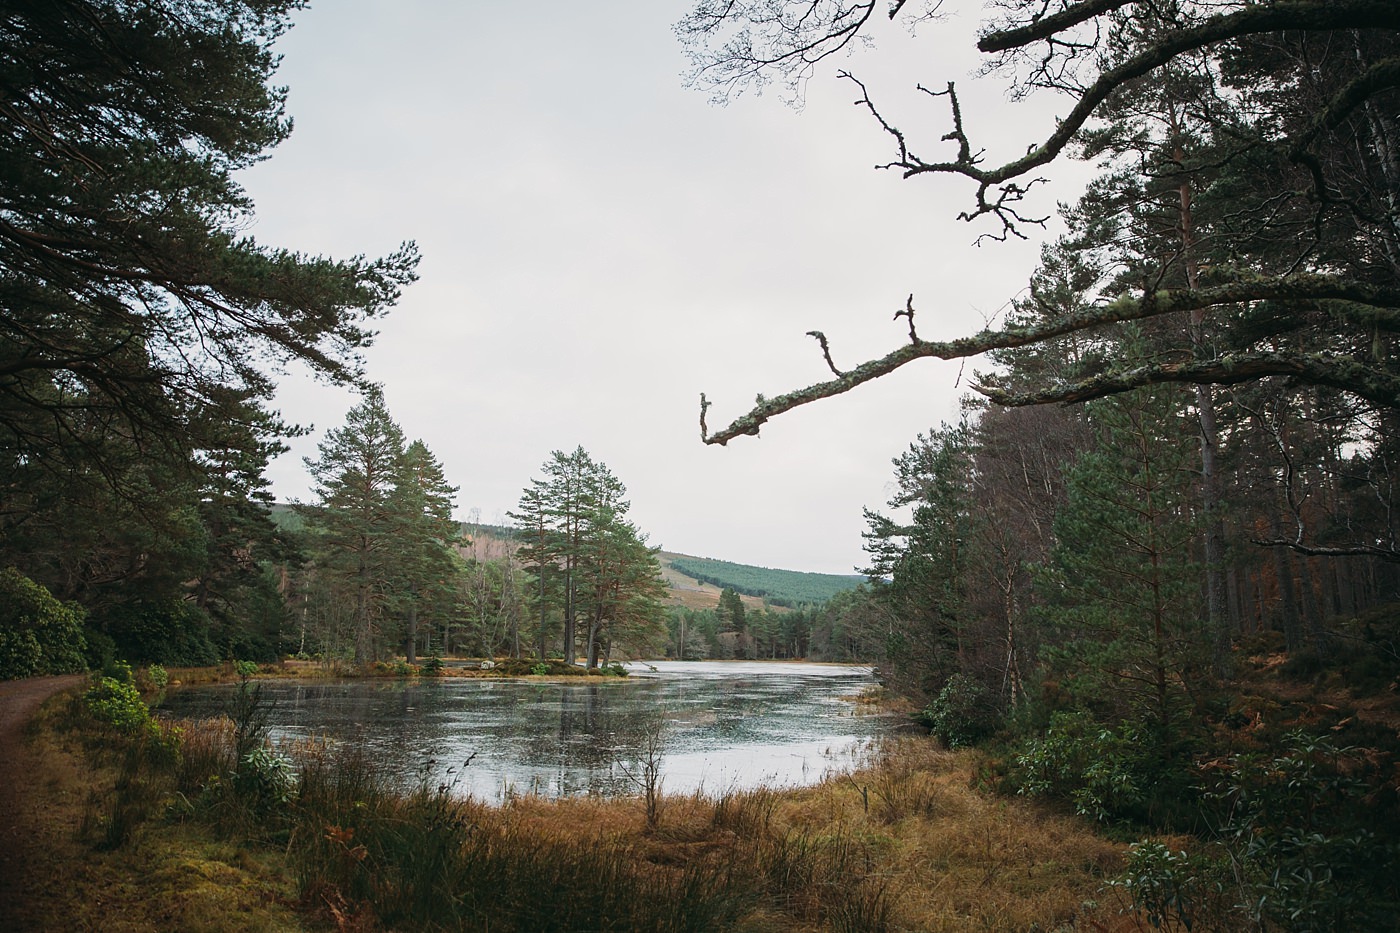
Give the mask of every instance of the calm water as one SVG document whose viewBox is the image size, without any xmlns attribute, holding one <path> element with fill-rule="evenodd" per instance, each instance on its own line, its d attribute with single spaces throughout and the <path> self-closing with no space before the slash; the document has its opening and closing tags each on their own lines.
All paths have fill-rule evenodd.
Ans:
<svg viewBox="0 0 1400 933">
<path fill-rule="evenodd" d="M 637 773 L 645 736 L 656 721 L 663 723 L 663 784 L 666 791 L 719 793 L 734 788 L 815 782 L 828 771 L 853 767 L 889 721 L 848 700 L 875 681 L 869 669 L 837 665 L 748 662 L 654 662 L 631 665 L 633 677 L 600 683 L 568 684 L 445 678 L 430 682 L 263 683 L 263 695 L 276 703 L 270 719 L 275 740 L 315 737 L 362 743 L 409 782 L 428 775 L 433 782 L 452 781 L 460 792 L 495 801 L 517 791 L 549 796 L 638 793 L 627 772 Z M 166 715 L 192 719 L 221 713 L 232 687 L 194 687 L 171 691 L 162 709 Z"/>
</svg>

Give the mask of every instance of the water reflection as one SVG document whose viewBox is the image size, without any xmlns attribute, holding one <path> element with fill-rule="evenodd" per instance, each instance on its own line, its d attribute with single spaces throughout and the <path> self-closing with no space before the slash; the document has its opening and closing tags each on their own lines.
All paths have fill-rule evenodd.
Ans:
<svg viewBox="0 0 1400 933">
<path fill-rule="evenodd" d="M 630 679 L 575 684 L 451 679 L 418 682 L 294 683 L 274 681 L 263 684 L 264 697 L 277 703 L 270 720 L 277 741 L 315 737 L 360 743 L 406 783 L 422 779 L 454 782 L 459 791 L 489 800 L 527 791 L 548 796 L 631 794 L 648 733 L 659 719 L 663 724 L 662 773 L 666 790 L 721 792 L 731 788 L 813 782 L 829 770 L 853 765 L 886 720 L 865 714 L 848 699 L 874 681 L 869 670 L 835 665 L 747 662 L 657 662 L 633 665 Z M 171 691 L 162 710 L 171 717 L 192 718 L 218 714 L 234 687 L 197 687 Z"/>
</svg>

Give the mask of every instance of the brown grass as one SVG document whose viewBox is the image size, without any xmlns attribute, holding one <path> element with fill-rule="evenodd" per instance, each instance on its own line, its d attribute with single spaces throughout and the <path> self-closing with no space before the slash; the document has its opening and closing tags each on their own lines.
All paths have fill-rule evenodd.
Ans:
<svg viewBox="0 0 1400 933">
<path fill-rule="evenodd" d="M 759 878 L 765 895 L 749 919 L 756 929 L 865 929 L 945 931 L 990 930 L 1094 930 L 1133 929 L 1107 902 L 1104 880 L 1119 870 L 1125 847 L 1096 836 L 1084 822 L 1026 801 L 993 797 L 972 788 L 976 754 L 942 752 L 925 740 L 908 739 L 889 744 L 873 768 L 803 789 L 741 791 L 719 797 L 677 796 L 665 798 L 657 831 L 647 832 L 641 801 L 514 799 L 488 818 L 511 822 L 528 836 L 558 840 L 582 834 L 632 847 L 651 865 L 675 867 L 710 858 L 744 866 L 744 873 Z M 884 913 L 882 922 L 864 911 L 877 901 Z"/>
<path fill-rule="evenodd" d="M 522 851 L 618 850 L 634 877 L 674 881 L 693 869 L 730 868 L 744 890 L 737 929 L 759 931 L 1135 930 L 1117 911 L 1103 881 L 1119 869 L 1124 847 L 1096 836 L 1085 823 L 1027 801 L 994 797 L 973 788 L 979 760 L 974 752 L 943 752 L 924 739 L 904 739 L 887 744 L 872 768 L 801 789 L 736 791 L 716 798 L 695 795 L 664 797 L 656 829 L 648 829 L 641 800 L 516 798 L 497 808 L 464 801 L 460 810 L 475 832 Z M 79 828 L 91 795 L 106 795 L 116 779 L 114 768 L 94 768 L 58 733 L 48 729 L 37 739 L 43 775 L 31 791 L 53 814 L 39 829 L 51 843 L 34 877 L 63 880 L 36 887 L 33 897 L 13 910 L 20 930 L 292 930 L 341 923 L 344 929 L 378 930 L 370 906 L 327 882 L 314 891 L 296 890 L 295 871 L 280 847 L 221 840 L 205 826 L 157 815 L 116 852 L 99 852 L 79 839 Z M 227 728 L 188 726 L 185 764 L 218 768 Z"/>
</svg>

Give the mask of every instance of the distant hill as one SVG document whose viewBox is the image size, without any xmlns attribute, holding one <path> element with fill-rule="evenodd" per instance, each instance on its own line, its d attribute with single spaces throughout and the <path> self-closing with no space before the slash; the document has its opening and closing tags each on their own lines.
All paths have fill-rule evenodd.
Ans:
<svg viewBox="0 0 1400 933">
<path fill-rule="evenodd" d="M 767 568 L 708 558 L 700 558 L 684 555 L 673 555 L 668 562 L 672 569 L 696 580 L 722 588 L 729 588 L 748 596 L 765 599 L 772 604 L 791 607 L 824 602 L 841 592 L 853 589 L 865 580 L 862 576 L 813 573 Z"/>
<path fill-rule="evenodd" d="M 658 556 L 663 575 L 671 589 L 671 604 L 696 609 L 716 607 L 723 588 L 735 589 L 750 608 L 760 608 L 765 601 L 773 606 L 792 608 L 824 602 L 840 592 L 853 589 L 865 580 L 863 576 L 826 574 L 774 569 L 662 551 Z M 462 535 L 476 540 L 482 558 L 489 559 L 517 546 L 513 529 L 489 524 L 462 522 Z M 272 517 L 282 528 L 299 532 L 304 526 L 304 519 L 289 506 L 280 503 L 272 507 Z"/>
<path fill-rule="evenodd" d="M 754 609 L 761 608 L 765 601 L 772 606 L 791 608 L 822 603 L 838 593 L 853 589 L 865 580 L 864 576 L 814 573 L 768 568 L 709 558 L 703 558 L 662 550 L 658 556 L 663 575 L 671 589 L 671 604 L 695 609 L 715 608 L 722 589 L 728 587 L 741 594 L 746 605 Z M 513 529 L 485 524 L 463 525 L 464 534 L 475 534 L 489 549 L 501 547 L 513 539 Z"/>
<path fill-rule="evenodd" d="M 289 503 L 274 503 L 270 508 L 270 516 L 277 527 L 284 532 L 296 533 L 305 529 L 305 521 L 301 514 Z"/>
</svg>

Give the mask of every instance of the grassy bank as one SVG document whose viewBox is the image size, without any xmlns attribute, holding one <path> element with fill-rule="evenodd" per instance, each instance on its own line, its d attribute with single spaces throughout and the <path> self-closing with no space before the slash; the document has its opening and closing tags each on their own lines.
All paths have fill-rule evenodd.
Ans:
<svg viewBox="0 0 1400 933">
<path fill-rule="evenodd" d="M 199 667 L 171 667 L 164 672 L 169 684 L 186 686 L 216 683 L 238 683 L 242 673 L 262 679 L 330 680 L 423 679 L 427 680 L 460 678 L 479 679 L 520 679 L 569 680 L 584 679 L 595 682 L 628 677 L 627 669 L 614 662 L 589 669 L 579 664 L 569 665 L 558 659 L 541 662 L 533 659 L 491 659 L 489 667 L 480 667 L 482 659 L 469 660 L 429 658 L 409 665 L 402 658 L 359 666 L 343 661 L 330 662 L 288 659 L 271 663 L 236 662 L 230 661 L 220 665 Z"/>
<path fill-rule="evenodd" d="M 455 797 L 446 786 L 399 791 L 353 748 L 310 745 L 270 752 L 263 745 L 252 688 L 228 718 L 175 731 L 151 724 L 93 720 L 92 704 L 74 700 L 48 710 L 39 742 L 46 746 L 45 768 L 65 775 L 58 783 L 91 788 L 65 797 L 68 816 L 49 828 L 63 838 L 63 876 L 86 880 L 48 892 L 39 910 L 19 909 L 27 930 L 72 929 L 66 918 L 107 917 L 104 929 L 603 930 L 1019 930 L 1134 929 L 1103 881 L 1121 867 L 1122 847 L 1094 835 L 1082 822 L 1028 802 L 991 796 L 973 788 L 979 761 L 970 753 L 949 754 L 920 739 L 892 742 L 868 770 L 800 790 L 735 792 L 718 797 L 659 796 L 649 812 L 644 799 L 547 801 L 523 796 L 497 808 Z"/>
</svg>

